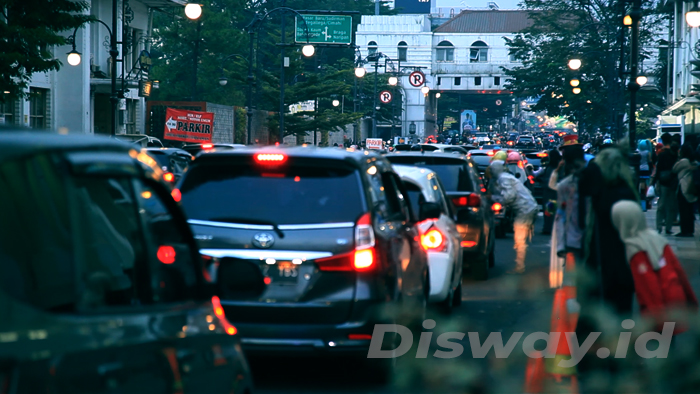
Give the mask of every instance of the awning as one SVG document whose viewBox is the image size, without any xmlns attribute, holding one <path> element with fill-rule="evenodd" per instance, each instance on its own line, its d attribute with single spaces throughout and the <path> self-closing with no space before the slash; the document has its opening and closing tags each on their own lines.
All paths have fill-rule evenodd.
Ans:
<svg viewBox="0 0 700 394">
<path fill-rule="evenodd" d="M 662 115 L 673 115 L 673 112 L 679 111 L 686 112 L 690 111 L 692 107 L 700 107 L 700 100 L 695 96 L 691 96 L 693 97 L 688 97 L 678 101 L 672 105 L 666 108 L 662 113 Z"/>
</svg>

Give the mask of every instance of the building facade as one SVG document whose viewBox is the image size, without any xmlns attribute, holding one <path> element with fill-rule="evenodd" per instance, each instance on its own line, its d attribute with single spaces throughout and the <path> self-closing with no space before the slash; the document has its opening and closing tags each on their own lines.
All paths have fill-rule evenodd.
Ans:
<svg viewBox="0 0 700 394">
<path fill-rule="evenodd" d="M 89 23 L 78 28 L 75 35 L 75 50 L 81 54 L 81 63 L 72 67 L 66 60 L 66 54 L 74 48 L 70 45 L 54 48 L 54 55 L 64 63 L 58 71 L 34 74 L 26 92 L 28 96 L 24 99 L 7 101 L 4 105 L 0 104 L 0 118 L 4 123 L 40 129 L 50 129 L 62 132 L 75 132 L 91 134 L 110 134 L 111 108 L 111 60 L 109 52 L 110 35 L 106 27 L 99 23 Z M 116 35 L 119 52 L 117 67 L 117 89 L 124 91 L 124 97 L 120 99 L 116 134 L 145 134 L 145 97 L 139 97 L 139 81 L 148 79 L 147 69 L 150 64 L 148 54 L 152 17 L 155 8 L 183 7 L 186 3 L 181 0 L 90 0 L 87 13 L 102 21 L 112 29 L 112 1 L 117 1 L 118 17 Z M 65 33 L 66 37 L 72 35 L 71 31 Z"/>
<path fill-rule="evenodd" d="M 378 52 L 389 57 L 396 66 L 388 71 L 399 71 L 399 89 L 404 98 L 400 132 L 400 136 L 411 136 L 410 131 L 415 130 L 415 136 L 422 138 L 437 133 L 436 117 L 439 100 L 436 95 L 442 92 L 502 94 L 511 94 L 505 88 L 507 80 L 501 67 L 512 67 L 518 65 L 509 55 L 506 42 L 518 32 L 532 23 L 528 11 L 488 9 L 481 10 L 465 9 L 434 29 L 431 15 L 418 14 L 389 16 L 363 16 L 356 34 L 356 41 L 362 58 Z M 418 86 L 411 85 L 410 74 L 417 70 L 425 75 L 425 84 Z M 374 65 L 371 61 L 365 65 L 368 74 L 374 72 Z M 394 137 L 378 131 L 382 138 Z M 380 68 L 378 72 L 384 73 L 388 70 Z M 426 94 L 423 86 L 428 86 L 429 90 Z"/>
</svg>

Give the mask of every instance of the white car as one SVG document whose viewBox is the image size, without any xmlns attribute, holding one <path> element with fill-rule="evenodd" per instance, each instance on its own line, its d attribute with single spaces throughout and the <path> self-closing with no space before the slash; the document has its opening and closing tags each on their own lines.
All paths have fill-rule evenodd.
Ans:
<svg viewBox="0 0 700 394">
<path fill-rule="evenodd" d="M 435 172 L 427 168 L 399 165 L 393 165 L 394 171 L 400 175 L 408 193 L 412 208 L 420 220 L 417 226 L 421 234 L 421 245 L 427 251 L 430 281 L 430 291 L 429 302 L 442 304 L 449 313 L 453 307 L 461 305 L 462 291 L 462 255 L 460 247 L 460 235 L 453 219 L 454 215 L 452 209 L 441 182 Z"/>
</svg>

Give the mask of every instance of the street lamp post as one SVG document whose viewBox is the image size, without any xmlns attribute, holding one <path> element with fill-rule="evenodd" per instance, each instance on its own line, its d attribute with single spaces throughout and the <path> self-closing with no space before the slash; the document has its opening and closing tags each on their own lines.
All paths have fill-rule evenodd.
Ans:
<svg viewBox="0 0 700 394">
<path fill-rule="evenodd" d="M 640 89 L 640 84 L 638 81 L 639 45 L 640 38 L 639 33 L 640 21 L 642 16 L 641 7 L 641 0 L 633 0 L 633 7 L 630 16 L 632 20 L 631 52 L 630 57 L 630 80 L 628 88 L 630 92 L 629 127 L 629 144 L 631 149 L 635 150 L 636 134 L 636 115 L 637 93 Z"/>
</svg>

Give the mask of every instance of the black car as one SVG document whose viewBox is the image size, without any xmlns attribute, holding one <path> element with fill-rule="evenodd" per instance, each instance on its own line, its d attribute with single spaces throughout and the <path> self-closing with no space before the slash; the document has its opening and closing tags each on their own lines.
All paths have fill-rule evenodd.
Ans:
<svg viewBox="0 0 700 394">
<path fill-rule="evenodd" d="M 464 264 L 471 269 L 472 274 L 476 279 L 484 280 L 488 278 L 488 268 L 494 265 L 495 261 L 494 248 L 494 239 L 492 232 L 494 221 L 491 201 L 482 194 L 483 186 L 475 164 L 464 156 L 438 152 L 401 152 L 387 155 L 387 159 L 394 164 L 410 165 L 428 168 L 436 172 L 453 204 L 456 214 L 455 222 L 460 233 Z M 473 150 L 469 153 L 478 152 Z"/>
<path fill-rule="evenodd" d="M 540 170 L 548 161 L 548 153 L 545 151 L 523 151 L 527 161 L 526 168 L 529 164 L 532 168 L 528 174 L 532 176 L 532 172 Z M 540 182 L 535 181 L 532 186 L 532 190 L 533 195 L 539 204 L 542 204 L 543 194 L 543 187 L 547 187 L 547 185 Z M 542 180 L 547 182 L 549 180 Z"/>
<path fill-rule="evenodd" d="M 483 177 L 486 169 L 489 165 L 491 161 L 497 150 L 485 150 L 480 149 L 476 150 L 471 150 L 468 155 L 468 156 L 475 164 L 480 175 Z"/>
<path fill-rule="evenodd" d="M 207 281 L 203 274 L 204 265 L 188 223 L 165 185 L 159 168 L 148 166 L 133 145 L 106 137 L 61 135 L 34 132 L 2 132 L 0 135 L 0 238 L 0 391 L 18 393 L 64 393 L 201 392 L 247 392 L 252 389 L 250 372 L 240 347 L 239 337 L 219 306 L 214 284 Z M 265 286 L 261 276 L 258 288 Z"/>
<path fill-rule="evenodd" d="M 519 148 L 535 148 L 537 147 L 537 143 L 534 137 L 530 135 L 522 135 L 517 138 L 517 139 L 515 143 L 515 146 Z"/>
<path fill-rule="evenodd" d="M 213 143 L 205 143 L 203 144 L 188 144 L 183 146 L 182 149 L 187 152 L 194 156 L 204 151 L 209 151 L 214 149 L 221 150 L 228 150 L 245 148 L 247 145 L 237 144 Z"/>
<path fill-rule="evenodd" d="M 188 152 L 178 148 L 146 148 L 145 150 L 147 154 L 153 158 L 161 169 L 165 172 L 163 176 L 164 180 L 172 184 L 176 183 L 185 171 L 193 159 L 193 156 Z"/>
<path fill-rule="evenodd" d="M 242 336 L 244 349 L 251 354 L 309 352 L 316 354 L 348 354 L 366 359 L 375 324 L 396 321 L 392 312 L 405 305 L 420 318 L 424 310 L 429 287 L 427 256 L 419 241 L 419 235 L 403 183 L 384 157 L 371 151 L 355 152 L 337 149 L 308 147 L 280 148 L 269 147 L 257 149 L 213 151 L 200 154 L 178 185 L 182 205 L 199 242 L 200 252 L 215 259 L 225 257 L 256 263 L 264 275 L 268 286 L 263 296 L 237 297 L 226 293 L 240 282 L 222 283 L 222 308 L 232 317 Z M 385 376 L 386 369 L 380 368 L 378 376 Z M 227 266 L 221 263 L 219 270 L 228 270 Z"/>
</svg>

